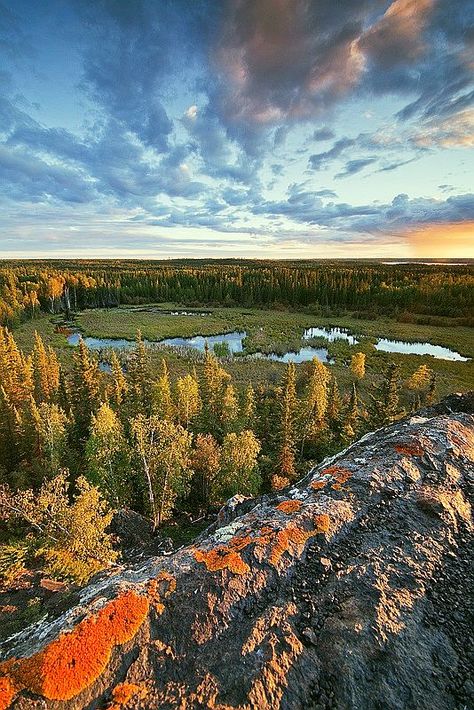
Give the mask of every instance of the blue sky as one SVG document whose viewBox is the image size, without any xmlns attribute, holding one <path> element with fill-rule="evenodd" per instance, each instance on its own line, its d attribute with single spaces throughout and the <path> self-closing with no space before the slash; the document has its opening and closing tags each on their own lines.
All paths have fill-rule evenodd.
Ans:
<svg viewBox="0 0 474 710">
<path fill-rule="evenodd" d="M 474 0 L 93 0 L 0 0 L 0 257 L 250 257 L 269 258 L 474 256 Z"/>
</svg>

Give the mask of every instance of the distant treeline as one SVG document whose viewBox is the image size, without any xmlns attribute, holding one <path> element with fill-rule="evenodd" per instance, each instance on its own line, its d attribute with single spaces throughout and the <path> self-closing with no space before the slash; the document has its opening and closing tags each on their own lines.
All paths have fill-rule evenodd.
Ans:
<svg viewBox="0 0 474 710">
<path fill-rule="evenodd" d="M 113 307 L 123 304 L 141 304 L 149 302 L 172 302 L 200 305 L 286 307 L 312 308 L 323 313 L 347 310 L 368 318 L 383 314 L 409 321 L 437 317 L 455 317 L 464 324 L 472 324 L 474 308 L 474 266 L 426 265 L 412 263 L 391 265 L 378 262 L 334 261 L 287 261 L 177 260 L 164 261 L 5 261 L 0 269 L 0 324 L 12 327 L 25 318 L 35 317 L 40 311 L 54 313 L 101 307 Z"/>
</svg>

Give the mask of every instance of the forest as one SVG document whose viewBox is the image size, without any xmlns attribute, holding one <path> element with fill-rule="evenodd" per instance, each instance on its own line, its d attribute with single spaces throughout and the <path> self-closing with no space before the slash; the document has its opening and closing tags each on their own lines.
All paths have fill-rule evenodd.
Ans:
<svg viewBox="0 0 474 710">
<path fill-rule="evenodd" d="M 260 377 L 256 361 L 243 361 L 245 376 L 236 382 L 229 371 L 231 362 L 226 348 L 206 348 L 202 356 L 183 358 L 179 368 L 172 367 L 165 353 L 150 350 L 138 331 L 134 347 L 126 353 L 111 352 L 105 370 L 97 352 L 90 351 L 83 339 L 64 358 L 35 331 L 30 348 L 23 350 L 17 343 L 16 332 L 24 322 L 41 325 L 48 316 L 68 322 L 79 309 L 170 300 L 188 305 L 260 304 L 269 310 L 303 308 L 311 304 L 332 312 L 350 308 L 352 313 L 388 313 L 406 323 L 412 318 L 450 319 L 467 325 L 472 317 L 473 277 L 469 267 L 361 264 L 280 263 L 95 263 L 24 262 L 4 265 L 1 271 L 0 392 L 0 575 L 5 585 L 13 582 L 27 569 L 39 570 L 55 579 L 82 584 L 96 572 L 119 561 L 121 552 L 109 528 L 116 510 L 132 510 L 148 519 L 157 534 L 179 529 L 182 520 L 203 520 L 207 525 L 226 500 L 236 494 L 250 496 L 286 487 L 324 458 L 339 451 L 363 434 L 437 400 L 437 374 L 425 361 L 408 371 L 387 359 L 382 370 L 367 372 L 366 352 L 353 350 L 345 362 L 341 379 L 335 368 L 316 359 L 297 366 L 292 362 L 279 368 L 280 377 Z"/>
<path fill-rule="evenodd" d="M 34 318 L 39 311 L 53 313 L 74 311 L 89 308 L 171 301 L 190 305 L 234 305 L 274 307 L 318 307 L 324 312 L 332 313 L 342 309 L 350 309 L 365 317 L 387 314 L 409 322 L 429 322 L 437 317 L 455 317 L 459 324 L 472 325 L 474 321 L 474 275 L 472 266 L 428 265 L 413 263 L 389 265 L 378 262 L 320 262 L 206 261 L 189 260 L 153 262 L 139 261 L 39 261 L 3 262 L 0 271 L 0 324 L 13 327 L 24 318 Z"/>
</svg>

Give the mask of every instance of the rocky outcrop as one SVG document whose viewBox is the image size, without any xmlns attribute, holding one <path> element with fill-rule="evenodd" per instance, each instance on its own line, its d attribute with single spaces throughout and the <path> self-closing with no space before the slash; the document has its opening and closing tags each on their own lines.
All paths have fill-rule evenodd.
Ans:
<svg viewBox="0 0 474 710">
<path fill-rule="evenodd" d="M 474 432 L 473 397 L 453 396 L 438 406 L 368 435 L 331 460 L 324 461 L 297 484 L 279 493 L 236 503 L 192 545 L 167 556 L 155 557 L 98 577 L 82 591 L 73 607 L 55 619 L 45 619 L 3 644 L 4 661 L 0 668 L 0 707 L 31 708 L 299 708 L 457 710 L 473 706 L 472 663 L 472 568 L 468 555 L 473 530 L 470 504 L 474 471 Z"/>
</svg>

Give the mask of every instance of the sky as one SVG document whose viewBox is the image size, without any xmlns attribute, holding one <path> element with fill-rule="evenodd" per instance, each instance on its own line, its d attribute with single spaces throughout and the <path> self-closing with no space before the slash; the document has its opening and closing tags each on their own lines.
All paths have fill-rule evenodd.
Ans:
<svg viewBox="0 0 474 710">
<path fill-rule="evenodd" d="M 133 258 L 222 257 L 283 258 L 379 258 L 474 257 L 474 0 L 40 0 L 0 0 L 0 258 L 32 257 Z"/>
</svg>

